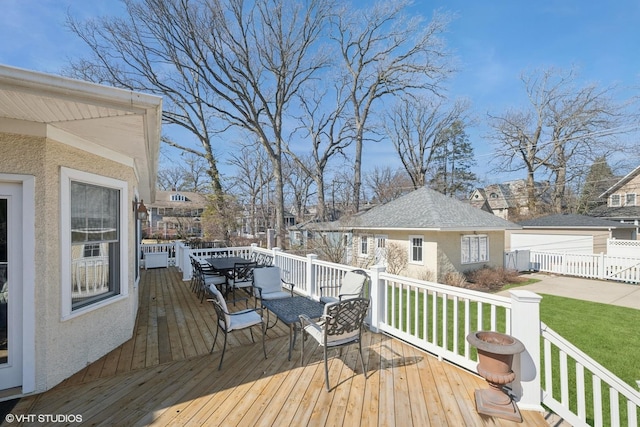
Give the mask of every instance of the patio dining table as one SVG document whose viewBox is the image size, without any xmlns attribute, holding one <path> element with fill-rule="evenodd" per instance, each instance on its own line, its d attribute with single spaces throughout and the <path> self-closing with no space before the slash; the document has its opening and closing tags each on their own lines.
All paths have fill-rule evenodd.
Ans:
<svg viewBox="0 0 640 427">
<path fill-rule="evenodd" d="M 217 258 L 213 257 L 204 259 L 212 268 L 222 274 L 228 275 L 229 273 L 233 271 L 235 264 L 240 263 L 246 263 L 251 262 L 250 260 L 242 257 L 233 256 L 229 257 L 221 257 Z"/>
<path fill-rule="evenodd" d="M 284 323 L 289 326 L 289 336 L 290 340 L 288 360 L 291 360 L 292 350 L 295 344 L 297 333 L 297 327 L 300 323 L 299 316 L 303 314 L 312 319 L 316 319 L 321 317 L 324 311 L 324 304 L 302 296 L 291 297 L 271 300 L 266 300 L 262 301 L 262 305 L 273 313 Z"/>
</svg>

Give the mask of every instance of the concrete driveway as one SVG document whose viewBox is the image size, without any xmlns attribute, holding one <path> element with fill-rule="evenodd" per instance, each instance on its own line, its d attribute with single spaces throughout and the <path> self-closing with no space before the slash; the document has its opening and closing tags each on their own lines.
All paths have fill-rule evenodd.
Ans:
<svg viewBox="0 0 640 427">
<path fill-rule="evenodd" d="M 632 308 L 640 309 L 640 285 L 634 284 L 629 284 L 612 281 L 605 281 L 572 277 L 541 273 L 534 273 L 524 276 L 541 280 L 533 284 L 515 288 L 516 289 L 525 289 L 540 294 L 547 294 L 615 305 Z M 509 296 L 509 290 L 498 293 L 501 295 Z"/>
</svg>

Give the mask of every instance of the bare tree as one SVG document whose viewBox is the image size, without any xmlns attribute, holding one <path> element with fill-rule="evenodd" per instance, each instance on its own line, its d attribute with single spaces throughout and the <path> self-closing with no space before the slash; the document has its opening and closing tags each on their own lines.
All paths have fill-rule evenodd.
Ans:
<svg viewBox="0 0 640 427">
<path fill-rule="evenodd" d="M 169 102 L 164 117 L 167 122 L 181 125 L 198 137 L 204 149 L 204 155 L 209 163 L 220 215 L 224 213 L 223 193 L 211 148 L 213 135 L 233 128 L 252 133 L 268 153 L 276 183 L 276 228 L 280 245 L 284 245 L 284 199 L 281 157 L 283 146 L 283 124 L 293 96 L 327 62 L 325 52 L 317 45 L 333 6 L 333 0 L 312 0 L 302 3 L 292 0 L 257 0 L 251 3 L 240 0 L 215 0 L 199 1 L 177 0 L 125 0 L 129 19 L 107 19 L 82 26 L 70 19 L 71 28 L 87 42 L 95 54 L 93 60 L 76 63 L 73 69 L 95 79 L 104 78 L 121 86 L 162 94 Z M 168 143 L 187 151 L 203 154 L 165 138 Z"/>
<path fill-rule="evenodd" d="M 599 156 L 605 156 L 621 146 L 612 146 L 612 137 L 625 131 L 623 125 L 629 118 L 624 112 L 624 105 L 612 102 L 613 86 L 601 89 L 594 85 L 576 86 L 577 81 L 575 71 L 564 72 L 560 70 L 548 69 L 525 74 L 522 78 L 529 101 L 529 106 L 520 110 L 511 110 L 502 115 L 489 115 L 492 134 L 497 151 L 495 158 L 498 163 L 497 171 L 516 171 L 524 167 L 527 174 L 527 194 L 529 211 L 536 212 L 535 174 L 540 171 L 548 174 L 552 179 L 552 201 L 555 212 L 560 212 L 568 206 L 568 184 L 576 177 L 584 174 L 586 168 Z"/>
<path fill-rule="evenodd" d="M 157 185 L 160 190 L 167 191 L 174 189 L 182 188 L 182 186 L 185 181 L 185 172 L 184 168 L 180 165 L 172 165 L 174 166 L 159 168 L 157 176 Z"/>
<path fill-rule="evenodd" d="M 440 83 L 453 71 L 447 62 L 448 56 L 440 35 L 446 28 L 449 22 L 449 16 L 436 13 L 428 24 L 419 16 L 408 17 L 404 14 L 410 2 L 406 0 L 377 1 L 374 6 L 351 12 L 344 10 L 336 15 L 334 40 L 339 44 L 344 73 L 343 79 L 348 89 L 352 130 L 355 146 L 353 187 L 354 207 L 357 212 L 360 204 L 362 175 L 362 151 L 368 124 L 374 103 L 387 96 L 416 91 L 427 90 L 436 93 L 440 90 Z"/>
<path fill-rule="evenodd" d="M 439 154 L 439 148 L 447 142 L 446 133 L 456 122 L 464 121 L 467 104 L 461 101 L 457 102 L 450 108 L 446 107 L 441 99 L 430 98 L 403 98 L 386 118 L 386 131 L 389 138 L 392 142 L 401 161 L 413 184 L 414 189 L 422 187 L 426 184 L 426 174 L 433 167 L 432 163 L 435 156 Z"/>
<path fill-rule="evenodd" d="M 330 160 L 337 154 L 342 154 L 344 149 L 352 142 L 347 133 L 345 124 L 343 120 L 343 112 L 346 105 L 346 101 L 343 96 L 343 87 L 336 85 L 330 97 L 328 90 L 320 91 L 317 85 L 302 93 L 300 98 L 301 115 L 297 118 L 301 126 L 295 131 L 311 142 L 311 154 L 307 157 L 302 157 L 288 148 L 287 153 L 303 172 L 304 172 L 315 182 L 317 198 L 317 210 L 316 217 L 320 220 L 324 221 L 328 219 L 325 198 L 325 175 Z M 323 108 L 323 103 L 329 103 L 329 108 Z"/>
<path fill-rule="evenodd" d="M 374 202 L 382 204 L 387 203 L 413 190 L 414 186 L 409 176 L 401 170 L 393 170 L 389 167 L 375 167 L 366 177 L 365 181 L 372 193 Z"/>
<path fill-rule="evenodd" d="M 243 230 L 249 234 L 255 236 L 261 226 L 270 224 L 269 206 L 273 204 L 270 196 L 269 185 L 273 178 L 268 157 L 261 145 L 257 143 L 244 145 L 236 143 L 237 150 L 230 157 L 228 163 L 236 168 L 236 175 L 230 178 L 230 192 L 237 195 L 239 204 L 243 206 L 248 216 Z"/>
<path fill-rule="evenodd" d="M 296 221 L 300 222 L 304 221 L 310 198 L 316 193 L 313 185 L 316 180 L 312 173 L 314 161 L 309 157 L 296 156 L 294 161 L 285 155 L 283 167 L 285 177 L 285 188 L 291 192 L 291 203 L 295 211 Z"/>
</svg>

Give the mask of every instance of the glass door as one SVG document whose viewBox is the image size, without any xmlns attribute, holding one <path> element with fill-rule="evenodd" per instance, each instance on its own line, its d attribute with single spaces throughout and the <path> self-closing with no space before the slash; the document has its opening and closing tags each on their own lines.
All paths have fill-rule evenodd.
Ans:
<svg viewBox="0 0 640 427">
<path fill-rule="evenodd" d="M 7 364 L 8 360 L 8 296 L 8 208 L 8 200 L 5 198 L 0 198 L 0 365 Z"/>
<path fill-rule="evenodd" d="M 0 389 L 7 389 L 22 385 L 22 366 L 23 362 L 22 349 L 22 275 L 22 188 L 20 184 L 0 182 Z"/>
</svg>

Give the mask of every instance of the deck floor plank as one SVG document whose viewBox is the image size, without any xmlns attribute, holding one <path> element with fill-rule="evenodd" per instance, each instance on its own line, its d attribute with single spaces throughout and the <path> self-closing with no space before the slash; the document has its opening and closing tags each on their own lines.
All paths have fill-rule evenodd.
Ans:
<svg viewBox="0 0 640 427">
<path fill-rule="evenodd" d="M 481 378 L 389 336 L 368 332 L 363 335 L 366 379 L 362 372 L 356 345 L 344 348 L 341 357 L 335 349 L 329 352 L 330 393 L 325 390 L 323 350 L 310 338 L 305 343 L 304 365 L 300 361 L 300 336 L 291 359 L 287 360 L 289 341 L 289 328 L 280 322 L 267 331 L 266 344 L 268 358 L 264 358 L 259 332 L 253 344 L 247 330 L 230 333 L 222 369 L 218 370 L 223 340 L 219 337 L 210 355 L 215 329 L 213 305 L 198 299 L 175 267 L 142 271 L 139 287 L 139 310 L 132 338 L 113 351 L 45 393 L 23 397 L 13 409 L 13 414 L 78 414 L 83 416 L 83 423 L 94 425 L 171 426 L 233 425 L 278 426 L 316 425 L 329 426 L 459 426 L 463 425 L 492 426 L 547 425 L 542 413 L 523 411 L 524 424 L 478 415 L 475 410 L 474 389 L 487 387 Z M 253 301 L 229 305 L 231 311 L 253 306 Z"/>
</svg>

